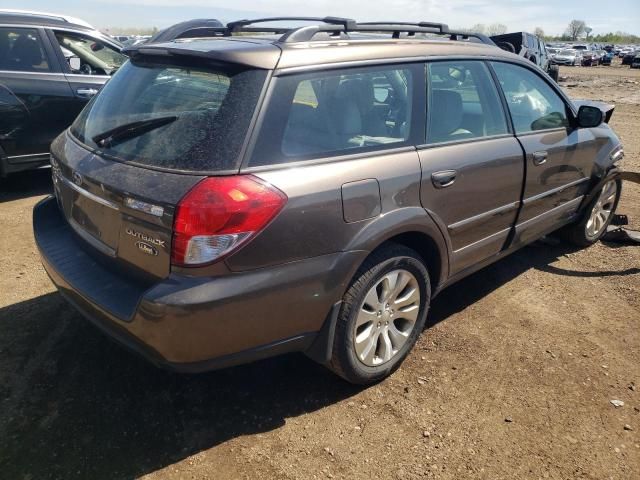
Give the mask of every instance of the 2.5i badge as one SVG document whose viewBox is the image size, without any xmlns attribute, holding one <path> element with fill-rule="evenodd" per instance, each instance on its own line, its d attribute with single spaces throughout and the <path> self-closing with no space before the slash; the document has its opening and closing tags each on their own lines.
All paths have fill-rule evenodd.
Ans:
<svg viewBox="0 0 640 480">
<path fill-rule="evenodd" d="M 145 242 L 139 241 L 134 245 L 142 252 L 149 255 L 156 256 L 158 255 L 158 252 L 156 248 Z"/>
</svg>

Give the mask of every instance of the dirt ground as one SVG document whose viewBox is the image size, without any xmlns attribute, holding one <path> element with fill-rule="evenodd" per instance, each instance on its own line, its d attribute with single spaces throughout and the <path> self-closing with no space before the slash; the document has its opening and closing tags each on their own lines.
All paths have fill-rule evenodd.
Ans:
<svg viewBox="0 0 640 480">
<path fill-rule="evenodd" d="M 558 243 L 532 245 L 450 288 L 435 300 L 429 319 L 430 326 L 401 369 L 389 379 L 367 390 L 350 386 L 301 355 L 292 355 L 199 376 L 182 376 L 158 370 L 114 344 L 81 318 L 55 291 L 39 263 L 31 232 L 31 207 L 50 190 L 48 171 L 17 175 L 0 188 L 0 479 L 122 479 L 331 478 L 624 479 L 640 479 L 640 248 L 600 244 L 578 252 Z M 611 123 L 626 144 L 625 168 L 640 171 L 640 75 L 626 67 L 563 68 L 561 83 L 573 98 L 594 98 L 618 104 Z M 618 211 L 630 215 L 634 227 L 640 229 L 640 186 L 627 185 Z M 610 400 L 624 401 L 617 409 Z"/>
</svg>

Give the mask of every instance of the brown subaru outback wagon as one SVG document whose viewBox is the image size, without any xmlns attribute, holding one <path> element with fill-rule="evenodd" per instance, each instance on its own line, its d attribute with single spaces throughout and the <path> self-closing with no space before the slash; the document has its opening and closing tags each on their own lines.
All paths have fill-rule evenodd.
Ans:
<svg viewBox="0 0 640 480">
<path fill-rule="evenodd" d="M 550 232 L 561 229 L 565 238 L 584 247 L 597 241 L 610 222 L 621 192 L 614 165 L 623 155 L 620 141 L 608 125 L 613 106 L 571 100 L 534 64 L 497 48 L 486 37 L 452 33 L 442 23 L 363 23 L 337 18 L 284 20 L 304 26 L 282 27 L 261 20 L 235 22 L 216 30 L 213 37 L 142 45 L 128 50 L 130 57 L 69 128 L 52 143 L 51 158 L 55 195 L 39 203 L 34 210 L 35 236 L 45 268 L 64 297 L 98 327 L 156 363 L 191 373 L 300 350 L 352 382 L 366 384 L 382 379 L 399 366 L 422 332 L 431 299 L 450 284 Z"/>
</svg>

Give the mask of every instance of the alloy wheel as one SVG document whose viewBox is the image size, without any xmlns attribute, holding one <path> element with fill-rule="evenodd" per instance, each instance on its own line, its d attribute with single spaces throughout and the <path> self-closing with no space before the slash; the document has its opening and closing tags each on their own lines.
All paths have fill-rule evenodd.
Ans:
<svg viewBox="0 0 640 480">
<path fill-rule="evenodd" d="M 613 180 L 606 183 L 603 187 L 598 199 L 593 207 L 585 227 L 587 236 L 591 238 L 596 238 L 600 236 L 606 227 L 607 222 L 613 213 L 613 210 L 617 195 L 617 182 Z"/>
<path fill-rule="evenodd" d="M 367 293 L 359 309 L 354 328 L 354 345 L 357 358 L 365 365 L 373 367 L 386 363 L 396 355 L 407 341 L 419 316 L 421 295 L 418 281 L 412 273 L 403 269 L 398 269 L 385 274 Z"/>
</svg>

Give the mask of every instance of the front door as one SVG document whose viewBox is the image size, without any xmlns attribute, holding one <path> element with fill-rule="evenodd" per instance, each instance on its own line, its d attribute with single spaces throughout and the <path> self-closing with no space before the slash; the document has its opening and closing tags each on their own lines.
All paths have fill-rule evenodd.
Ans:
<svg viewBox="0 0 640 480">
<path fill-rule="evenodd" d="M 525 67 L 509 63 L 493 62 L 493 67 L 506 98 L 517 137 L 526 153 L 526 177 L 522 208 L 516 228 L 515 243 L 526 243 L 553 230 L 573 216 L 589 186 L 589 181 L 593 173 L 595 153 L 598 147 L 594 134 L 588 129 L 573 129 L 570 124 L 570 110 L 565 101 L 541 75 Z"/>
<path fill-rule="evenodd" d="M 92 36 L 88 34 L 66 31 L 47 30 L 48 35 L 61 62 L 75 100 L 70 107 L 75 118 L 85 105 L 102 87 L 108 80 L 127 59 L 115 46 L 103 39 Z"/>
<path fill-rule="evenodd" d="M 504 248 L 515 221 L 520 202 L 524 173 L 523 149 L 510 131 L 498 92 L 487 65 L 481 61 L 445 61 L 429 63 L 427 69 L 428 91 L 428 121 L 427 144 L 419 148 L 422 173 L 421 201 L 423 205 L 448 233 L 452 249 L 451 272 L 455 274 L 498 253 Z"/>
</svg>

